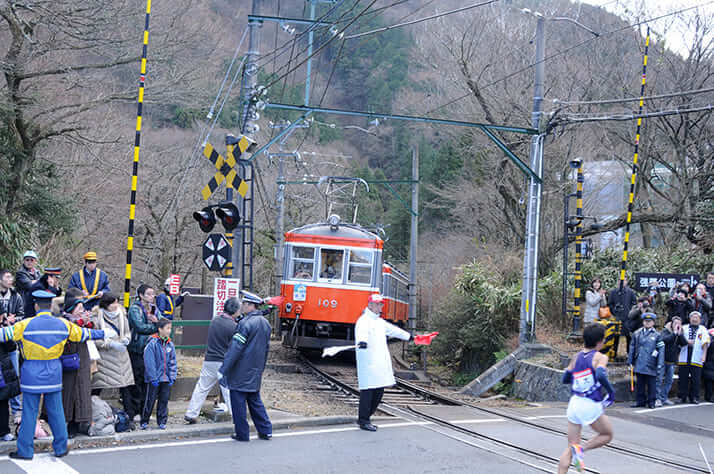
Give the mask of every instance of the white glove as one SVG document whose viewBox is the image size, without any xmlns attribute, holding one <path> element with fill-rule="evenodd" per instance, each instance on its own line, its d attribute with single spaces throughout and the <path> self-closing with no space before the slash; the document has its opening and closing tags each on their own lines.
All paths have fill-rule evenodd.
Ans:
<svg viewBox="0 0 714 474">
<path fill-rule="evenodd" d="M 188 291 L 185 291 L 181 293 L 181 296 L 191 295 L 192 294 Z"/>
<path fill-rule="evenodd" d="M 113 350 L 120 351 L 124 350 L 125 346 L 119 342 L 115 341 L 109 341 L 108 344 L 109 348 Z"/>
<path fill-rule="evenodd" d="M 223 377 L 223 375 L 220 371 L 218 372 L 217 373 L 218 380 L 221 380 Z"/>
<path fill-rule="evenodd" d="M 128 346 L 129 342 L 130 342 L 130 338 L 128 337 L 123 337 L 119 342 L 124 346 Z"/>
</svg>

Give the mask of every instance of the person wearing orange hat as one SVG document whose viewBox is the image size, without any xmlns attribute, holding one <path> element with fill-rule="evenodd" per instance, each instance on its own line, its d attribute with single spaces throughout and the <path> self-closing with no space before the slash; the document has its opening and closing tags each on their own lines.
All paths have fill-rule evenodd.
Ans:
<svg viewBox="0 0 714 474">
<path fill-rule="evenodd" d="M 89 251 L 83 255 L 85 264 L 82 270 L 75 272 L 72 276 L 69 283 L 68 288 L 76 288 L 81 290 L 83 296 L 86 300 L 85 309 L 91 311 L 92 308 L 97 305 L 102 295 L 111 291 L 107 274 L 103 271 L 97 268 L 97 254 L 93 251 Z"/>
<path fill-rule="evenodd" d="M 396 384 L 391 363 L 391 356 L 387 343 L 387 336 L 404 340 L 412 340 L 411 335 L 406 331 L 388 322 L 380 317 L 384 302 L 383 296 L 379 294 L 370 294 L 367 306 L 355 324 L 355 334 L 357 370 L 360 395 L 358 417 L 358 424 L 361 429 L 368 431 L 376 431 L 377 427 L 372 424 L 370 420 L 381 401 L 385 388 Z"/>
</svg>

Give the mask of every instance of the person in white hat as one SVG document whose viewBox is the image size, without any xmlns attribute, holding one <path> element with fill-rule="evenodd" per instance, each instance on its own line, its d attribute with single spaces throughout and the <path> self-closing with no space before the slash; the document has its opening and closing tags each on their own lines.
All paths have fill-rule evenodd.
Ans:
<svg viewBox="0 0 714 474">
<path fill-rule="evenodd" d="M 32 250 L 28 250 L 23 255 L 23 261 L 15 276 L 16 288 L 23 298 L 24 304 L 24 314 L 29 317 L 35 315 L 34 306 L 34 302 L 32 296 L 32 286 L 40 280 L 42 274 L 36 266 L 38 259 L 38 255 Z"/>
<path fill-rule="evenodd" d="M 404 340 L 411 340 L 411 334 L 379 317 L 383 307 L 383 297 L 377 293 L 369 296 L 367 307 L 355 324 L 356 358 L 357 362 L 358 382 L 360 393 L 358 423 L 360 428 L 367 431 L 376 431 L 377 427 L 372 424 L 370 420 L 382 399 L 384 388 L 395 384 L 390 354 L 387 343 L 387 336 Z"/>
</svg>

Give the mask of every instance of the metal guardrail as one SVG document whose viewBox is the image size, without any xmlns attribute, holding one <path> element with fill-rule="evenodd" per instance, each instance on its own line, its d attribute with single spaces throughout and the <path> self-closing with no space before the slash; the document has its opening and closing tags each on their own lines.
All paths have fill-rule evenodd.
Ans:
<svg viewBox="0 0 714 474">
<path fill-rule="evenodd" d="M 179 327 L 190 327 L 209 326 L 211 321 L 209 320 L 172 320 L 172 329 L 171 338 L 174 339 L 174 328 Z M 175 345 L 175 349 L 206 349 L 206 343 L 201 345 Z"/>
</svg>

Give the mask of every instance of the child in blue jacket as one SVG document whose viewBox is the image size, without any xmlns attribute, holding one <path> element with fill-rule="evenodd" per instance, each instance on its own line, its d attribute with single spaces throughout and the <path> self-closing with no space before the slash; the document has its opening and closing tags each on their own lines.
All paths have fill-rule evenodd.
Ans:
<svg viewBox="0 0 714 474">
<path fill-rule="evenodd" d="M 177 377 L 177 365 L 175 348 L 169 337 L 172 329 L 171 319 L 160 319 L 157 324 L 159 334 L 154 334 L 145 348 L 144 353 L 146 397 L 141 419 L 141 429 L 146 429 L 156 400 L 158 399 L 157 410 L 157 421 L 160 429 L 165 429 L 168 417 L 168 402 L 170 395 L 170 389 Z"/>
</svg>

